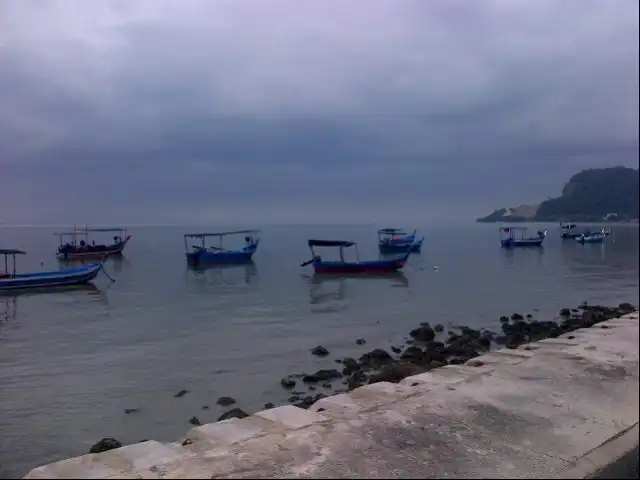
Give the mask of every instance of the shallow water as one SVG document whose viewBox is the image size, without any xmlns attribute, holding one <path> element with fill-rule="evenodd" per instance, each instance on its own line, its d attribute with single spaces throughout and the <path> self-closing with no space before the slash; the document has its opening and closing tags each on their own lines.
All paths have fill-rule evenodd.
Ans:
<svg viewBox="0 0 640 480">
<path fill-rule="evenodd" d="M 254 265 L 193 272 L 185 267 L 182 233 L 199 228 L 136 228 L 122 260 L 108 260 L 107 268 L 115 283 L 100 275 L 96 288 L 0 297 L 0 466 L 4 478 L 14 478 L 41 464 L 85 453 L 101 437 L 112 436 L 127 444 L 141 440 L 178 441 L 190 427 L 188 419 L 196 414 L 203 423 L 214 421 L 226 408 L 215 405 L 218 397 L 225 395 L 238 399 L 238 406 L 250 412 L 262 409 L 265 402 L 285 403 L 290 395 L 278 383 L 285 374 L 335 367 L 334 358 L 357 355 L 373 348 L 401 345 L 408 331 L 422 321 L 497 329 L 500 314 L 535 312 L 537 318 L 551 319 L 563 306 L 575 306 L 582 302 L 613 304 L 638 300 L 638 225 L 617 225 L 604 245 L 582 245 L 560 239 L 555 225 L 547 225 L 551 233 L 543 249 L 501 250 L 496 225 L 473 225 L 441 229 L 422 228 L 425 239 L 421 255 L 412 255 L 403 275 L 388 278 L 312 280 L 309 267 L 299 268 L 300 262 L 310 258 L 305 240 L 315 237 L 358 241 L 360 258 L 377 257 L 375 226 L 264 227 Z M 51 228 L 0 228 L 0 246 L 25 248 L 29 255 L 19 259 L 20 271 L 59 267 L 52 253 L 57 245 Z M 326 346 L 332 354 L 323 360 L 310 355 L 309 349 L 319 344 Z M 174 399 L 175 392 L 187 388 L 189 394 Z M 356 338 L 366 338 L 366 345 L 355 345 Z M 141 409 L 127 416 L 126 408 Z"/>
</svg>

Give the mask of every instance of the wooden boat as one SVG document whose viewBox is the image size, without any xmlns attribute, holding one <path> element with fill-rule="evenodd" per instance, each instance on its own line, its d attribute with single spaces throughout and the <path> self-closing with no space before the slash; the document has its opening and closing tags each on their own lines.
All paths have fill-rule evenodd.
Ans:
<svg viewBox="0 0 640 480">
<path fill-rule="evenodd" d="M 576 242 L 583 244 L 590 243 L 603 243 L 607 235 L 606 230 L 603 228 L 600 232 L 583 234 L 579 237 L 575 238 Z"/>
<path fill-rule="evenodd" d="M 78 227 L 74 226 L 73 230 L 69 232 L 56 233 L 60 239 L 60 244 L 56 252 L 56 257 L 61 260 L 95 259 L 102 258 L 106 255 L 121 255 L 131 236 L 125 228 L 100 228 Z M 89 233 L 116 233 L 111 244 L 97 244 L 93 241 L 89 243 Z"/>
<path fill-rule="evenodd" d="M 0 291 L 31 289 L 55 288 L 86 284 L 95 278 L 103 268 L 103 263 L 92 264 L 76 268 L 53 271 L 46 271 L 20 274 L 16 273 L 16 256 L 26 254 L 26 252 L 16 249 L 1 249 L 0 254 L 4 256 L 4 272 L 0 274 Z M 7 258 L 11 256 L 13 260 L 13 267 L 10 273 Z"/>
<path fill-rule="evenodd" d="M 229 264 L 246 263 L 251 262 L 253 256 L 257 250 L 259 243 L 258 230 L 242 230 L 238 231 L 234 231 L 214 233 L 200 233 L 184 234 L 186 256 L 189 264 L 193 266 L 209 263 L 210 264 Z M 223 247 L 223 240 L 225 236 L 245 235 L 245 246 L 234 249 L 227 249 Z M 219 246 L 207 246 L 207 238 L 219 238 Z M 189 246 L 189 239 L 198 239 L 201 244 Z"/>
<path fill-rule="evenodd" d="M 316 274 L 377 274 L 395 272 L 401 269 L 405 264 L 411 253 L 410 250 L 395 258 L 369 261 L 360 261 L 358 255 L 356 242 L 346 241 L 316 240 L 308 240 L 308 244 L 312 255 L 312 259 L 301 264 L 301 266 L 312 264 Z M 314 247 L 339 247 L 340 257 L 340 261 L 324 261 L 320 256 L 315 253 Z M 347 262 L 344 257 L 344 248 L 355 247 L 356 262 Z"/>
<path fill-rule="evenodd" d="M 398 253 L 404 253 L 408 251 L 412 253 L 420 253 L 422 244 L 424 237 L 416 238 L 416 229 L 410 235 L 406 233 L 401 229 L 393 228 L 386 228 L 378 230 L 378 246 L 381 254 Z"/>
<path fill-rule="evenodd" d="M 542 231 L 538 231 L 536 236 L 532 237 L 526 237 L 525 234 L 528 228 L 524 227 L 500 227 L 501 241 L 501 246 L 506 248 L 521 247 L 540 247 L 546 238 L 547 232 L 546 230 Z"/>
</svg>

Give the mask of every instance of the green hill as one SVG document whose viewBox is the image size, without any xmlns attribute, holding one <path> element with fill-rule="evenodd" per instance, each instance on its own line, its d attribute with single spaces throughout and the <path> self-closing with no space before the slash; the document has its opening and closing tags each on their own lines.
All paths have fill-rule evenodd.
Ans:
<svg viewBox="0 0 640 480">
<path fill-rule="evenodd" d="M 561 196 L 543 202 L 535 208 L 498 209 L 486 217 L 477 219 L 478 222 L 493 222 L 552 221 L 569 221 L 596 222 L 605 220 L 614 221 L 627 221 L 638 219 L 639 213 L 639 169 L 621 167 L 591 169 L 582 171 L 573 176 L 564 187 Z"/>
</svg>

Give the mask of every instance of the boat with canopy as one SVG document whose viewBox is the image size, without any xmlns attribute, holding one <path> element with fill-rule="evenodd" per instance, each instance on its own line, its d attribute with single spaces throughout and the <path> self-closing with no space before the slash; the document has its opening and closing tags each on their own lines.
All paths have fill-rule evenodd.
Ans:
<svg viewBox="0 0 640 480">
<path fill-rule="evenodd" d="M 506 248 L 519 247 L 540 247 L 546 238 L 547 232 L 546 230 L 539 230 L 535 236 L 525 236 L 527 231 L 527 227 L 500 227 L 499 231 L 501 235 L 501 246 Z"/>
<path fill-rule="evenodd" d="M 67 260 L 90 259 L 102 258 L 106 255 L 121 255 L 126 245 L 132 236 L 127 233 L 126 228 L 89 228 L 88 226 L 78 227 L 74 225 L 73 229 L 68 232 L 55 233 L 59 236 L 60 244 L 56 252 L 56 257 L 61 260 Z M 112 244 L 97 244 L 93 239 L 90 244 L 89 237 L 91 233 L 115 233 Z"/>
<path fill-rule="evenodd" d="M 188 263 L 195 266 L 202 264 L 223 264 L 246 263 L 250 262 L 258 247 L 259 243 L 259 230 L 239 230 L 237 231 L 232 231 L 212 233 L 196 233 L 184 234 L 185 250 Z M 244 246 L 230 249 L 223 246 L 223 239 L 229 236 L 240 236 L 244 234 Z M 207 245 L 207 240 L 212 238 L 218 239 L 218 246 Z M 198 243 L 189 245 L 194 239 Z"/>
<path fill-rule="evenodd" d="M 308 243 L 312 256 L 311 260 L 302 263 L 301 266 L 312 265 L 316 274 L 377 274 L 395 272 L 401 269 L 405 264 L 411 253 L 410 250 L 395 258 L 366 261 L 360 261 L 356 243 L 350 241 L 318 240 L 310 239 Z M 315 247 L 322 247 L 339 248 L 340 261 L 324 261 L 315 251 Z M 354 247 L 356 261 L 347 261 L 344 254 L 345 248 Z"/>
<path fill-rule="evenodd" d="M 44 271 L 29 273 L 17 273 L 16 268 L 16 256 L 25 255 L 25 251 L 17 249 L 0 249 L 0 255 L 4 256 L 4 271 L 0 271 L 0 291 L 17 290 L 37 288 L 55 288 L 59 287 L 86 284 L 92 281 L 104 267 L 102 262 L 70 269 L 66 269 L 51 271 Z M 9 257 L 12 257 L 12 269 L 9 268 Z"/>
<path fill-rule="evenodd" d="M 420 253 L 424 237 L 418 238 L 416 236 L 417 230 L 414 230 L 411 234 L 407 234 L 403 229 L 395 228 L 386 228 L 378 230 L 378 246 L 381 254 L 398 253 L 404 253 L 409 250 L 412 253 Z"/>
</svg>

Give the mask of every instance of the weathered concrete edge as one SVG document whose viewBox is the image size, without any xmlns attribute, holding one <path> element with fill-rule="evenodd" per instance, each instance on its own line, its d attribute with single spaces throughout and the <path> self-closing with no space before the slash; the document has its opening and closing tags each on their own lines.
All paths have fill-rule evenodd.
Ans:
<svg viewBox="0 0 640 480">
<path fill-rule="evenodd" d="M 437 388 L 489 373 L 501 365 L 522 363 L 536 354 L 580 346 L 580 334 L 597 335 L 603 328 L 629 325 L 630 319 L 636 325 L 639 319 L 636 312 L 600 322 L 595 329 L 582 329 L 562 335 L 558 338 L 543 340 L 522 346 L 515 350 L 497 350 L 470 361 L 468 365 L 446 366 L 427 373 L 409 377 L 398 384 L 383 382 L 358 388 L 348 393 L 326 397 L 308 410 L 302 409 L 289 405 L 259 412 L 244 419 L 211 423 L 191 430 L 186 435 L 200 431 L 204 434 L 202 440 L 208 443 L 208 437 L 216 443 L 221 439 L 226 446 L 253 437 L 258 437 L 271 433 L 283 433 L 308 427 L 312 425 L 340 421 L 340 416 L 334 407 L 345 408 L 346 417 L 358 411 L 365 411 L 393 403 L 398 400 L 419 394 L 426 382 Z M 180 443 L 166 444 L 150 441 L 98 454 L 89 454 L 41 466 L 32 470 L 23 478 L 85 478 L 90 472 L 92 478 L 148 478 L 140 472 L 156 469 L 155 465 L 184 461 L 188 463 L 194 453 L 180 447 Z M 561 478 L 631 478 L 627 472 L 633 470 L 634 450 L 637 458 L 638 428 L 637 423 L 606 440 L 601 445 L 586 453 L 562 472 Z M 321 405 L 328 410 L 321 415 L 315 407 Z M 479 359 L 488 361 L 472 366 Z M 500 358 L 489 359 L 492 355 Z"/>
<path fill-rule="evenodd" d="M 638 422 L 632 426 L 586 454 L 575 462 L 574 466 L 563 472 L 563 478 L 638 478 L 638 455 L 640 428 Z"/>
</svg>

